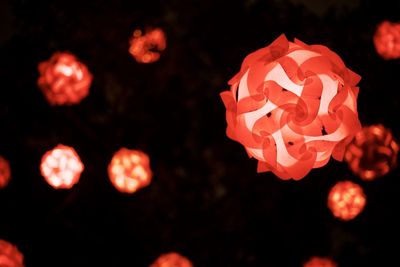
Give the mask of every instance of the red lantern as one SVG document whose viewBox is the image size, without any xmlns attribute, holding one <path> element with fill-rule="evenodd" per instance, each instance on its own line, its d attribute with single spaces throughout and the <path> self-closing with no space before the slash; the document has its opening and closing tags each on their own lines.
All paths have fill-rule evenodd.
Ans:
<svg viewBox="0 0 400 267">
<path fill-rule="evenodd" d="M 165 254 L 164 254 L 159 257 L 154 263 L 149 266 L 151 267 L 193 267 L 192 263 L 185 257 L 177 253 L 173 252 Z"/>
<path fill-rule="evenodd" d="M 312 257 L 309 261 L 304 264 L 303 267 L 337 267 L 337 264 L 330 259 L 326 258 L 318 257 Z"/>
<path fill-rule="evenodd" d="M 0 189 L 5 188 L 8 184 L 11 178 L 11 169 L 8 161 L 4 158 L 0 156 Z"/>
<path fill-rule="evenodd" d="M 84 166 L 75 150 L 71 147 L 65 146 L 60 144 L 53 149 L 45 153 L 42 158 L 41 167 L 40 165 L 41 174 L 50 185 L 57 189 L 69 189 L 78 182 L 81 174 L 84 168 Z"/>
<path fill-rule="evenodd" d="M 92 81 L 92 76 L 85 65 L 78 61 L 76 57 L 69 53 L 56 52 L 48 61 L 41 62 L 38 67 L 40 74 L 38 81 L 38 85 L 45 97 L 51 105 L 70 105 L 80 103 L 82 99 L 86 97 L 89 93 L 89 89 Z"/>
<path fill-rule="evenodd" d="M 365 180 L 372 180 L 386 174 L 397 165 L 397 157 L 399 149 L 399 146 L 393 138 L 392 132 L 384 127 L 383 125 L 374 125 L 365 127 L 359 132 L 355 136 L 351 144 L 347 148 L 345 155 L 345 159 L 353 173 Z"/>
<path fill-rule="evenodd" d="M 17 249 L 17 247 L 8 242 L 4 240 L 0 240 L 0 267 L 22 267 L 24 266 L 23 261 L 23 256 L 21 252 Z"/>
<path fill-rule="evenodd" d="M 392 59 L 396 59 L 400 58 L 400 23 L 393 23 L 388 21 L 384 21 L 378 25 L 373 39 L 376 50 L 378 54 L 382 57 L 387 60 Z"/>
<path fill-rule="evenodd" d="M 135 30 L 132 38 L 130 42 L 130 46 L 129 51 L 131 55 L 135 58 L 137 62 L 142 63 L 151 63 L 156 61 L 160 58 L 160 54 L 166 47 L 166 38 L 164 33 L 159 27 L 154 29 L 150 30 L 143 34 L 141 30 Z"/>
<path fill-rule="evenodd" d="M 149 157 L 144 153 L 140 151 L 134 150 L 130 150 L 125 148 L 121 148 L 120 150 L 115 153 L 108 167 L 109 178 L 118 191 L 125 193 L 133 193 L 137 191 L 137 190 L 150 184 L 152 176 L 152 173 L 150 167 Z"/>
<path fill-rule="evenodd" d="M 324 166 L 329 160 L 331 155 L 337 160 L 343 160 L 345 147 L 352 139 L 354 135 L 361 127 L 358 119 L 357 106 L 358 87 L 356 87 L 360 77 L 345 66 L 340 57 L 323 45 L 307 45 L 296 39 L 290 43 L 283 34 L 269 46 L 258 50 L 246 57 L 239 72 L 229 82 L 231 89 L 220 94 L 226 108 L 227 132 L 228 137 L 242 144 L 245 148 L 249 156 L 258 159 L 258 172 L 271 171 L 282 179 L 302 179 L 311 169 Z"/>
<path fill-rule="evenodd" d="M 366 202 L 366 197 L 361 187 L 358 185 L 350 181 L 343 181 L 337 183 L 331 190 L 328 196 L 328 207 L 332 212 L 334 216 L 342 220 L 347 221 L 353 219 L 364 209 Z"/>
</svg>

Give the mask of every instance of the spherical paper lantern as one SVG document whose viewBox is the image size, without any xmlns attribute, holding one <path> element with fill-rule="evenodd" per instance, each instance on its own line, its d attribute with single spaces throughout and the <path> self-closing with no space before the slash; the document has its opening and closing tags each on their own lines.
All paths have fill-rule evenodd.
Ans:
<svg viewBox="0 0 400 267">
<path fill-rule="evenodd" d="M 337 264 L 330 259 L 326 258 L 318 257 L 313 256 L 315 257 L 313 257 L 302 266 L 305 267 L 337 267 Z"/>
<path fill-rule="evenodd" d="M 4 240 L 0 240 L 0 267 L 22 267 L 24 266 L 23 261 L 23 256 L 21 252 L 17 249 L 17 247 L 8 242 Z"/>
<path fill-rule="evenodd" d="M 351 144 L 346 148 L 345 159 L 353 173 L 365 180 L 372 180 L 386 174 L 397 165 L 397 157 L 399 149 L 399 145 L 393 138 L 392 132 L 384 127 L 383 125 L 374 125 L 365 127 L 359 132 L 355 136 Z"/>
<path fill-rule="evenodd" d="M 130 41 L 130 46 L 129 50 L 130 54 L 134 57 L 137 62 L 142 63 L 151 63 L 156 61 L 160 58 L 160 54 L 166 47 L 166 38 L 164 32 L 160 28 L 156 28 L 146 32 L 145 34 L 140 30 L 138 29 L 134 31 L 132 39 Z"/>
<path fill-rule="evenodd" d="M 38 82 L 39 87 L 46 98 L 51 105 L 68 105 L 77 104 L 89 94 L 89 90 L 92 80 L 92 76 L 85 65 L 78 61 L 76 57 L 69 53 L 56 52 L 48 61 L 41 62 L 38 67 L 40 75 Z"/>
<path fill-rule="evenodd" d="M 400 23 L 393 23 L 388 21 L 384 21 L 378 25 L 373 39 L 376 50 L 379 55 L 383 58 L 387 60 L 400 58 Z"/>
<path fill-rule="evenodd" d="M 8 161 L 4 158 L 0 156 L 0 189 L 5 188 L 8 184 L 11 178 L 11 169 Z"/>
<path fill-rule="evenodd" d="M 66 146 L 62 145 L 58 145 L 53 149 L 45 153 L 42 159 L 40 169 L 42 175 L 48 183 L 52 186 L 57 189 L 69 189 L 78 182 L 81 174 L 84 168 L 84 166 L 75 150 L 71 147 Z"/>
<path fill-rule="evenodd" d="M 154 263 L 149 266 L 151 267 L 193 267 L 192 263 L 185 257 L 177 253 L 173 252 L 165 254 L 164 254 L 159 257 Z"/>
<path fill-rule="evenodd" d="M 136 150 L 130 150 L 125 148 L 121 148 L 120 150 L 115 153 L 108 167 L 109 178 L 118 191 L 125 193 L 133 193 L 137 191 L 137 190 L 150 184 L 152 176 L 152 173 L 150 167 L 149 157 L 144 153 L 140 151 Z"/>
<path fill-rule="evenodd" d="M 242 64 L 241 70 L 229 82 L 231 89 L 220 94 L 226 108 L 227 132 L 228 137 L 242 144 L 245 148 L 249 156 L 258 159 L 258 172 L 271 171 L 282 179 L 302 179 L 311 169 L 324 166 L 329 160 L 331 155 L 337 160 L 343 160 L 345 147 L 352 139 L 354 135 L 361 127 L 358 119 L 357 106 L 358 87 L 355 87 L 361 78 L 345 66 L 340 57 L 323 45 L 307 45 L 296 39 L 292 42 L 287 41 L 286 36 L 282 35 L 269 46 L 258 50 L 247 56 Z"/>
<path fill-rule="evenodd" d="M 366 197 L 364 193 L 362 188 L 358 185 L 350 181 L 343 181 L 337 183 L 330 191 L 328 198 L 328 207 L 332 212 L 334 216 L 342 220 L 347 221 L 353 219 L 363 210 L 366 203 Z"/>
</svg>

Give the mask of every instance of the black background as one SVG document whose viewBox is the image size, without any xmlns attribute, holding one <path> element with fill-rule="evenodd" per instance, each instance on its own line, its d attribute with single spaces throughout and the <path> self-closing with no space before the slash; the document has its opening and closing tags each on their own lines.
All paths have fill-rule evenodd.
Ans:
<svg viewBox="0 0 400 267">
<path fill-rule="evenodd" d="M 312 255 L 331 256 L 341 267 L 372 266 L 398 266 L 400 185 L 398 169 L 374 182 L 364 182 L 353 176 L 345 164 L 331 160 L 327 166 L 314 170 L 301 181 L 281 181 L 270 173 L 256 174 L 256 161 L 248 159 L 243 147 L 225 136 L 225 110 L 218 94 L 228 88 L 227 82 L 240 68 L 242 60 L 248 53 L 267 45 L 284 32 L 291 41 L 295 36 L 305 43 L 326 45 L 341 56 L 347 66 L 362 76 L 358 101 L 359 117 L 363 124 L 382 123 L 393 130 L 395 136 L 400 136 L 399 120 L 400 60 L 384 61 L 376 53 L 371 39 L 378 23 L 385 19 L 397 21 L 400 15 L 400 1 L 340 1 L 270 0 L 222 1 L 212 0 L 190 1 L 180 0 L 158 1 L 0 1 L 0 66 L 1 70 L 0 99 L 0 153 L 11 162 L 13 180 L 7 188 L 0 191 L 0 238 L 15 243 L 24 254 L 26 266 L 147 266 L 162 253 L 176 251 L 188 257 L 198 267 L 260 266 L 271 267 L 299 267 Z M 37 87 L 38 63 L 49 58 L 55 51 L 70 51 L 86 64 L 94 76 L 90 94 L 80 105 L 68 107 L 50 107 Z M 132 195 L 124 195 L 114 189 L 107 177 L 107 166 L 114 152 L 122 146 L 145 151 L 150 155 L 154 178 L 151 185 Z M 38 173 L 41 156 L 59 143 L 74 146 L 86 166 L 78 184 L 70 190 L 53 190 Z M 327 194 L 336 181 L 350 179 L 362 185 L 368 198 L 366 208 L 354 221 L 342 222 L 335 219 L 325 205 Z M 168 45 L 160 60 L 153 64 L 138 64 L 128 53 L 129 38 L 135 28 L 158 25 L 166 31 Z"/>
</svg>

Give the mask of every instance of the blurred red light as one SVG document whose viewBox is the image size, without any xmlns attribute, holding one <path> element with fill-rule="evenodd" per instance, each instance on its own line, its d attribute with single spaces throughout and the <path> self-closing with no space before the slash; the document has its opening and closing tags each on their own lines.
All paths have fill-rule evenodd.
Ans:
<svg viewBox="0 0 400 267">
<path fill-rule="evenodd" d="M 69 189 L 78 182 L 81 174 L 84 168 L 84 166 L 75 150 L 71 147 L 66 146 L 62 145 L 58 145 L 58 146 L 44 154 L 40 167 L 41 173 L 47 182 L 52 186 L 57 189 L 61 188 L 65 189 Z"/>
</svg>

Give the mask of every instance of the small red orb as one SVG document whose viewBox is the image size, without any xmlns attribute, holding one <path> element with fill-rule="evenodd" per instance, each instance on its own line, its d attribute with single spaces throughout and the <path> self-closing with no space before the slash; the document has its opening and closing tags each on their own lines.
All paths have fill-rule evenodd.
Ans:
<svg viewBox="0 0 400 267">
<path fill-rule="evenodd" d="M 134 57 L 137 62 L 142 63 L 151 63 L 156 61 L 160 58 L 160 54 L 166 47 L 166 40 L 165 33 L 159 28 L 154 28 L 156 29 L 149 30 L 144 34 L 138 29 L 134 31 L 132 39 L 130 41 L 130 46 L 129 50 L 130 54 Z"/>
<path fill-rule="evenodd" d="M 0 267 L 24 267 L 23 260 L 23 256 L 21 252 L 17 249 L 17 247 L 8 242 L 4 240 L 0 240 Z"/>
<path fill-rule="evenodd" d="M 330 259 L 329 258 L 315 257 L 315 256 L 313 257 L 302 266 L 305 267 L 337 267 L 337 264 Z"/>
<path fill-rule="evenodd" d="M 373 39 L 376 50 L 379 55 L 383 58 L 387 60 L 400 58 L 400 23 L 393 23 L 388 21 L 384 21 L 378 25 Z"/>
<path fill-rule="evenodd" d="M 366 204 L 366 197 L 364 193 L 362 188 L 358 185 L 350 181 L 342 181 L 333 186 L 328 196 L 328 207 L 332 212 L 334 216 L 344 221 L 347 221 L 355 218 L 364 208 Z"/>
<path fill-rule="evenodd" d="M 173 252 L 169 253 L 167 253 L 160 256 L 154 263 L 149 266 L 151 267 L 193 267 L 192 263 L 185 257 L 177 253 Z"/>
<path fill-rule="evenodd" d="M 45 153 L 42 159 L 40 167 L 41 173 L 47 182 L 52 186 L 57 189 L 69 189 L 78 182 L 81 174 L 84 168 L 84 166 L 75 150 L 71 147 L 65 146 L 60 144 L 53 149 Z"/>
<path fill-rule="evenodd" d="M 89 90 L 92 80 L 92 76 L 85 65 L 78 61 L 76 57 L 69 53 L 56 52 L 48 61 L 41 62 L 38 67 L 40 75 L 38 82 L 39 87 L 46 98 L 51 105 L 68 105 L 77 104 L 89 94 Z"/>
<path fill-rule="evenodd" d="M 399 150 L 399 145 L 394 139 L 391 131 L 382 125 L 374 125 L 365 127 L 355 135 L 355 137 L 346 150 L 345 159 L 349 167 L 355 175 L 357 175 L 364 180 L 373 180 L 378 177 L 385 175 L 397 165 L 397 158 Z"/>
<path fill-rule="evenodd" d="M 125 193 L 133 193 L 137 191 L 137 190 L 150 184 L 152 176 L 152 173 L 150 167 L 150 163 L 148 155 L 140 151 L 136 150 L 130 150 L 126 148 L 122 148 L 115 153 L 108 167 L 108 171 L 109 177 L 112 183 L 118 191 Z"/>
<path fill-rule="evenodd" d="M 11 178 L 11 169 L 8 161 L 4 158 L 0 156 L 0 189 L 5 188 L 8 184 Z"/>
</svg>

